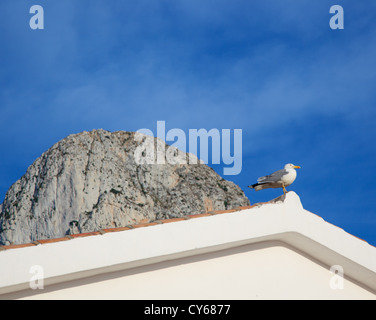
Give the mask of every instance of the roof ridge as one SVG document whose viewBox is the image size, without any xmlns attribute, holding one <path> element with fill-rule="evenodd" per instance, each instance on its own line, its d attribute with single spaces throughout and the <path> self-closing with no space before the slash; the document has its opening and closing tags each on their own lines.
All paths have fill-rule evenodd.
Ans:
<svg viewBox="0 0 376 320">
<path fill-rule="evenodd" d="M 53 243 L 75 239 L 85 237 L 97 235 L 102 235 L 108 233 L 124 231 L 134 229 L 175 222 L 198 218 L 211 216 L 219 214 L 231 213 L 254 208 L 269 203 L 273 203 L 272 201 L 266 202 L 258 203 L 248 206 L 240 206 L 234 209 L 222 210 L 209 211 L 204 213 L 187 215 L 185 216 L 165 219 L 152 221 L 145 223 L 141 223 L 133 224 L 122 227 L 107 228 L 103 228 L 97 231 L 89 232 L 67 235 L 63 237 L 46 239 L 36 240 L 32 242 L 28 243 L 20 244 L 12 244 L 8 245 L 0 246 L 0 251 L 30 247 L 51 243 Z"/>
</svg>

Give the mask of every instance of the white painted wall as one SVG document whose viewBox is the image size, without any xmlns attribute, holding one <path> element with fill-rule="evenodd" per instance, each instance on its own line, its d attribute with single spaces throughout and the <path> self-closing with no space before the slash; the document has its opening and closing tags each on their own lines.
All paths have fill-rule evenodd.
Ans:
<svg viewBox="0 0 376 320">
<path fill-rule="evenodd" d="M 154 265 L 116 273 L 96 276 L 85 280 L 78 280 L 62 285 L 54 285 L 46 291 L 42 290 L 38 294 L 27 298 L 35 299 L 376 299 L 375 295 L 347 279 L 343 279 L 343 289 L 331 289 L 330 282 L 334 275 L 328 269 L 296 251 L 280 243 L 272 242 L 258 244 L 248 245 L 212 253 L 165 262 Z"/>
</svg>

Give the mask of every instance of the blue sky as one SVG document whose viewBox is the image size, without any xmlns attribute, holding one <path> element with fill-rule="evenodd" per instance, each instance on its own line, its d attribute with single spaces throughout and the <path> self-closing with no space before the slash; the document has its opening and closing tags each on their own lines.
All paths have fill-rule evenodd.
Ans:
<svg viewBox="0 0 376 320">
<path fill-rule="evenodd" d="M 281 190 L 266 190 L 259 192 L 245 188 L 260 176 L 282 168 L 285 163 L 292 162 L 302 166 L 295 183 L 289 189 L 298 193 L 305 208 L 321 216 L 326 220 L 371 243 L 376 245 L 376 125 L 376 3 L 372 0 L 354 1 L 262 0 L 200 0 L 137 0 L 69 0 L 59 1 L 1 0 L 0 42 L 0 196 L 2 200 L 9 186 L 22 176 L 33 161 L 57 141 L 72 133 L 101 128 L 112 131 L 148 128 L 155 132 L 157 120 L 166 120 L 166 129 L 243 129 L 243 169 L 240 175 L 225 177 L 241 186 L 252 203 L 269 200 L 281 194 Z M 45 30 L 31 30 L 29 26 L 29 10 L 32 4 L 42 5 L 45 13 Z M 345 30 L 331 30 L 329 8 L 336 4 L 342 5 L 345 12 Z M 214 166 L 221 173 L 221 166 Z"/>
</svg>

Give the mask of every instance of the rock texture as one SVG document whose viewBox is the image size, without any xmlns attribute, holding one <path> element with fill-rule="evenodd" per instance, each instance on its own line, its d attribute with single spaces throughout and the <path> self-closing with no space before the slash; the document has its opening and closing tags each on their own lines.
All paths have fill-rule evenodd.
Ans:
<svg viewBox="0 0 376 320">
<path fill-rule="evenodd" d="M 57 143 L 37 159 L 28 169 L 25 175 L 10 187 L 0 208 L 0 244 L 19 244 L 41 239 L 61 237 L 69 234 L 96 231 L 102 228 L 118 227 L 172 217 L 178 217 L 189 214 L 199 214 L 207 211 L 227 209 L 250 204 L 241 189 L 231 182 L 224 180 L 210 168 L 203 164 L 166 164 L 160 165 L 146 164 L 138 165 L 135 160 L 135 150 L 143 142 L 136 142 L 135 133 L 122 131 L 111 133 L 103 129 L 71 135 Z M 160 139 L 154 138 L 155 145 L 164 144 Z"/>
</svg>

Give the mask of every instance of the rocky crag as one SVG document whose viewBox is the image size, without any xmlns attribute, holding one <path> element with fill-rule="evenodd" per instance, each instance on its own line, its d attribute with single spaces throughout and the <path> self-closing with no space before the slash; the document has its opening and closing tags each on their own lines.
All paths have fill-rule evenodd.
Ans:
<svg viewBox="0 0 376 320">
<path fill-rule="evenodd" d="M 135 152 L 142 142 L 135 138 L 135 133 L 121 131 L 112 133 L 103 129 L 71 135 L 57 143 L 39 157 L 28 169 L 25 175 L 11 186 L 7 193 L 4 201 L 0 206 L 0 244 L 20 244 L 42 239 L 61 237 L 70 234 L 96 231 L 104 228 L 119 227 L 137 223 L 149 222 L 155 220 L 226 209 L 249 205 L 249 201 L 240 188 L 233 183 L 223 179 L 205 164 L 138 164 L 135 160 Z M 159 139 L 153 138 L 155 146 L 166 144 Z M 182 156 L 188 158 L 187 154 L 180 152 Z"/>
</svg>

